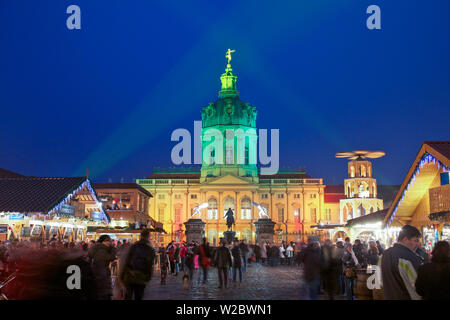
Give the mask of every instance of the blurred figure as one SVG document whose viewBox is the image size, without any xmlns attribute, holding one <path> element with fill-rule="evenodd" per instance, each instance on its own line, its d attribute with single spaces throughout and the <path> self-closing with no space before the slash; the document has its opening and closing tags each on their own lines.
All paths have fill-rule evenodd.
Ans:
<svg viewBox="0 0 450 320">
<path fill-rule="evenodd" d="M 238 243 L 239 245 L 238 241 L 234 241 L 234 245 L 231 251 L 231 252 L 233 259 L 232 268 L 233 278 L 233 282 L 237 282 L 236 281 L 237 276 L 236 273 L 239 272 L 239 284 L 242 282 L 242 278 L 243 274 L 242 269 L 242 262 L 241 253 Z"/>
<path fill-rule="evenodd" d="M 377 245 L 375 241 L 370 241 L 369 244 L 369 248 L 367 258 L 369 266 L 370 265 L 376 265 L 378 264 L 378 260 L 380 256 L 379 250 Z"/>
<path fill-rule="evenodd" d="M 218 288 L 227 288 L 228 278 L 228 272 L 229 268 L 232 264 L 232 259 L 230 251 L 225 245 L 225 241 L 221 241 L 219 247 L 216 251 L 214 255 L 214 264 L 217 268 L 218 272 L 219 286 Z"/>
<path fill-rule="evenodd" d="M 347 241 L 345 245 L 345 250 L 342 259 L 344 270 L 344 274 L 345 292 L 348 300 L 354 300 L 354 289 L 356 276 L 355 269 L 361 266 L 353 250 L 353 246 Z"/>
<path fill-rule="evenodd" d="M 101 235 L 97 243 L 89 249 L 89 256 L 92 262 L 92 270 L 94 275 L 95 281 L 97 288 L 97 300 L 110 300 L 112 296 L 112 283 L 111 272 L 109 267 L 111 262 L 116 261 L 116 251 L 115 247 L 113 247 L 111 238 L 107 235 Z"/>
<path fill-rule="evenodd" d="M 320 267 L 321 257 L 320 250 L 319 246 L 317 242 L 309 241 L 308 245 L 305 249 L 300 252 L 299 260 L 303 263 L 303 277 L 305 281 L 308 288 L 309 296 L 310 300 L 316 300 L 319 291 L 320 281 Z"/>
<path fill-rule="evenodd" d="M 450 300 L 450 244 L 446 241 L 439 241 L 435 246 L 432 253 L 431 263 L 427 263 L 419 267 L 418 274 L 415 285 L 416 292 L 426 300 Z"/>
<path fill-rule="evenodd" d="M 338 279 L 339 268 L 341 264 L 341 260 L 337 260 L 336 250 L 333 248 L 331 240 L 327 239 L 321 249 L 321 277 L 323 281 L 324 288 L 328 295 L 328 300 L 334 300 L 334 296 L 336 291 L 336 287 Z"/>
<path fill-rule="evenodd" d="M 153 271 L 153 265 L 155 258 L 155 252 L 149 243 L 150 234 L 149 230 L 145 229 L 141 232 L 141 239 L 132 245 L 129 251 L 122 270 L 120 276 L 121 281 L 126 285 L 126 299 L 130 300 L 134 297 L 135 300 L 142 300 L 147 283 L 151 280 Z"/>
</svg>

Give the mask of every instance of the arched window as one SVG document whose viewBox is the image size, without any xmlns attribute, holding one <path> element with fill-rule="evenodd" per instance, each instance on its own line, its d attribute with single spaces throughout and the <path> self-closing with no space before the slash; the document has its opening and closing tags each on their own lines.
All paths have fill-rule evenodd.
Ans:
<svg viewBox="0 0 450 320">
<path fill-rule="evenodd" d="M 284 207 L 280 207 L 282 206 L 278 207 L 278 222 L 282 223 L 283 221 L 284 223 Z"/>
<path fill-rule="evenodd" d="M 366 177 L 366 168 L 363 164 L 363 166 L 361 166 L 361 175 L 362 177 Z"/>
<path fill-rule="evenodd" d="M 249 198 L 243 198 L 241 202 L 241 219 L 244 219 L 249 220 L 252 218 L 251 215 L 251 202 Z"/>
<path fill-rule="evenodd" d="M 224 216 L 228 210 L 229 209 L 231 208 L 233 211 L 234 213 L 234 199 L 230 197 L 229 197 L 225 199 L 224 204 Z"/>
<path fill-rule="evenodd" d="M 373 213 L 374 208 L 372 207 L 370 207 L 370 213 Z"/>
<path fill-rule="evenodd" d="M 358 216 L 364 216 L 366 214 L 366 210 L 365 209 L 362 205 L 361 203 L 358 208 Z"/>
<path fill-rule="evenodd" d="M 354 166 L 351 166 L 350 171 L 350 175 L 352 178 L 355 177 L 355 170 Z"/>
<path fill-rule="evenodd" d="M 217 200 L 213 197 L 208 200 L 207 219 L 216 219 L 218 218 L 217 214 L 218 208 Z"/>
</svg>

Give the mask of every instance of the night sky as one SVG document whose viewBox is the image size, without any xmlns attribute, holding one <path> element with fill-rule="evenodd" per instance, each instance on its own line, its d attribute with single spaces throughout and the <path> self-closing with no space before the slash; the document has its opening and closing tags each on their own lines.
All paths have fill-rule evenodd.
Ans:
<svg viewBox="0 0 450 320">
<path fill-rule="evenodd" d="M 43 176 L 67 176 L 84 175 L 88 167 L 94 181 L 130 182 L 134 179 L 147 177 L 155 167 L 171 167 L 170 152 L 175 143 L 170 141 L 171 132 L 178 127 L 193 130 L 193 120 L 201 120 L 201 107 L 216 99 L 220 86 L 219 78 L 226 65 L 225 53 L 228 48 L 235 49 L 232 64 L 241 98 L 258 108 L 257 128 L 280 129 L 280 160 L 282 166 L 304 167 L 311 176 L 324 178 L 326 184 L 342 184 L 346 174 L 346 160 L 333 158 L 336 152 L 362 149 L 386 151 L 386 157 L 374 161 L 374 175 L 380 184 L 400 184 L 424 140 L 449 140 L 450 96 L 450 1 L 313 0 L 291 1 L 132 0 L 39 0 L 0 0 L 0 167 L 26 175 Z M 82 30 L 68 30 L 66 8 L 72 4 L 81 6 Z M 366 9 L 371 3 L 381 7 L 381 30 L 368 30 Z"/>
</svg>

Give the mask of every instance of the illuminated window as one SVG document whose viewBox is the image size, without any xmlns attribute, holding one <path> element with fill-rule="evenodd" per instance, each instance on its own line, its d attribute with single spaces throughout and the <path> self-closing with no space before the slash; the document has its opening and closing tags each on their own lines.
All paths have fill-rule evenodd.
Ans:
<svg viewBox="0 0 450 320">
<path fill-rule="evenodd" d="M 197 199 L 197 194 L 191 194 L 190 198 L 193 199 Z"/>
<path fill-rule="evenodd" d="M 233 211 L 234 213 L 234 199 L 230 197 L 229 197 L 225 199 L 224 204 L 224 216 L 228 210 L 229 209 L 231 208 Z"/>
<path fill-rule="evenodd" d="M 284 222 L 284 208 L 278 208 L 278 222 Z"/>
<path fill-rule="evenodd" d="M 277 198 L 279 199 L 283 199 L 284 198 L 284 194 L 277 194 Z"/>
<path fill-rule="evenodd" d="M 158 199 L 165 199 L 165 195 L 164 194 L 160 194 L 159 196 L 158 194 Z"/>
<path fill-rule="evenodd" d="M 174 219 L 177 224 L 181 223 L 181 208 L 175 208 L 175 219 Z"/>
<path fill-rule="evenodd" d="M 261 198 L 263 199 L 267 199 L 268 198 L 268 194 L 261 194 Z"/>
<path fill-rule="evenodd" d="M 217 214 L 218 208 L 217 200 L 214 198 L 210 198 L 208 202 L 207 219 L 216 219 L 218 218 Z"/>
<path fill-rule="evenodd" d="M 251 220 L 251 203 L 250 199 L 246 198 L 244 198 L 241 202 L 241 219 Z"/>
<path fill-rule="evenodd" d="M 158 211 L 158 216 L 159 222 L 164 222 L 164 208 L 159 208 Z"/>
<path fill-rule="evenodd" d="M 310 213 L 312 222 L 317 223 L 317 219 L 316 208 L 310 208 Z"/>
<path fill-rule="evenodd" d="M 300 194 L 294 194 L 294 198 L 298 199 L 299 197 L 300 199 Z"/>
</svg>

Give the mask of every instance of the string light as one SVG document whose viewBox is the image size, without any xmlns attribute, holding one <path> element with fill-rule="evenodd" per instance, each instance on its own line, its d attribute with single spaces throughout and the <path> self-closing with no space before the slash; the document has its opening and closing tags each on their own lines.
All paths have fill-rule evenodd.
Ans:
<svg viewBox="0 0 450 320">
<path fill-rule="evenodd" d="M 447 167 L 432 155 L 428 153 L 425 153 L 422 157 L 418 164 L 417 164 L 413 174 L 412 175 L 406 186 L 405 190 L 404 190 L 401 198 L 396 205 L 390 218 L 388 222 L 388 227 L 390 226 L 393 220 L 396 215 L 399 208 L 405 199 L 407 191 L 409 191 L 409 188 L 414 186 L 414 181 L 415 183 L 416 178 L 419 174 L 424 165 L 430 163 L 436 164 L 439 170 L 442 168 L 443 171 L 450 171 L 450 169 Z"/>
</svg>

